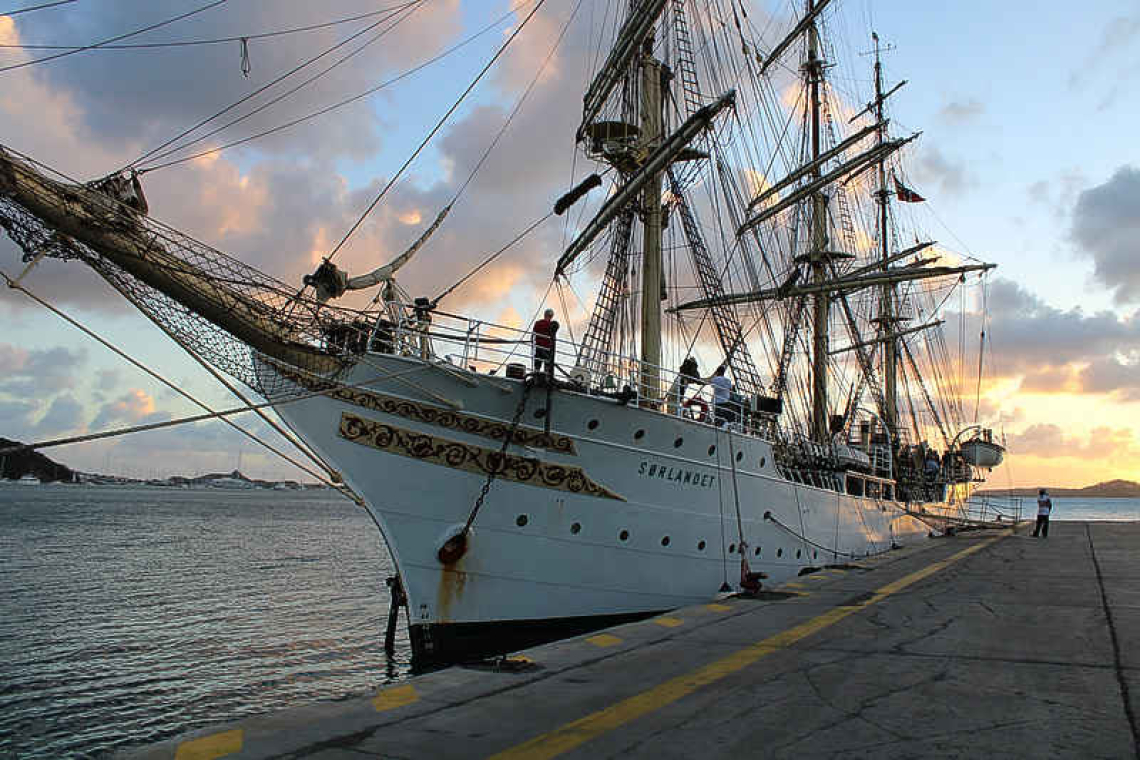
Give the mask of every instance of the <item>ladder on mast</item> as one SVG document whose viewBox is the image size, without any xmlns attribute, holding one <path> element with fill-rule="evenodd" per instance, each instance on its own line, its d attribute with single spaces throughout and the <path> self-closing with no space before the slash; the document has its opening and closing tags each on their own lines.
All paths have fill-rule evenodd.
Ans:
<svg viewBox="0 0 1140 760">
<path fill-rule="evenodd" d="M 690 34 L 684 10 L 685 0 L 674 0 L 673 7 L 673 19 L 677 53 L 676 72 L 681 84 L 685 111 L 683 118 L 686 118 L 696 112 L 703 104 L 703 99 L 701 95 L 697 78 Z"/>
<path fill-rule="evenodd" d="M 725 305 L 710 306 L 713 323 L 738 391 L 749 397 L 760 394 L 762 389 L 759 373 L 753 361 L 743 337 L 743 331 L 732 307 Z M 724 295 L 724 288 L 706 245 L 675 173 L 670 169 L 668 173 L 671 188 L 691 252 L 699 284 L 705 298 L 713 299 Z"/>
<path fill-rule="evenodd" d="M 610 361 L 614 333 L 620 307 L 627 290 L 629 270 L 629 256 L 635 212 L 630 208 L 622 212 L 613 224 L 610 252 L 606 270 L 585 334 L 579 348 L 577 364 L 589 371 L 592 377 L 602 377 L 611 370 Z"/>
</svg>

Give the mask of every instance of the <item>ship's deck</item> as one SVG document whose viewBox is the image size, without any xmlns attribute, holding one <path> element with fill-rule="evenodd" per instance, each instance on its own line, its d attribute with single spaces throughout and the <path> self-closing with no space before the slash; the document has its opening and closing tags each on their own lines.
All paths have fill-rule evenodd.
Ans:
<svg viewBox="0 0 1140 760">
<path fill-rule="evenodd" d="M 251 719 L 127 754 L 135 758 L 218 757 L 406 758 L 699 757 L 1131 757 L 1137 754 L 1136 702 L 1140 699 L 1140 590 L 1139 523 L 1054 522 L 1048 539 L 1033 539 L 1026 524 L 1016 531 L 978 531 L 938 540 L 842 568 L 824 570 L 799 579 L 758 600 L 727 599 L 527 651 L 499 668 L 456 667 L 420 676 L 374 695 Z"/>
</svg>

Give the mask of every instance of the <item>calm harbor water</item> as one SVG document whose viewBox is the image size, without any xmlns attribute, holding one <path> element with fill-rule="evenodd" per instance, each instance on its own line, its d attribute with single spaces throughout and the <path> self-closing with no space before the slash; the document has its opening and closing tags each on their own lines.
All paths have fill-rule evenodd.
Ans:
<svg viewBox="0 0 1140 760">
<path fill-rule="evenodd" d="M 292 706 L 365 693 L 408 675 L 410 655 L 403 618 L 394 658 L 382 651 L 389 597 L 383 581 L 393 570 L 379 533 L 366 513 L 332 492 L 188 490 L 154 488 L 0 485 L 0 758 L 95 758 L 125 745 L 153 742 L 207 725 Z"/>
<path fill-rule="evenodd" d="M 81 758 L 102 756 L 122 746 L 150 743 L 202 727 L 293 706 L 367 693 L 410 673 L 410 650 L 402 617 L 396 653 L 391 659 L 382 650 L 389 595 L 383 581 L 393 570 L 376 528 L 364 512 L 331 492 L 184 490 L 153 488 L 0 485 L 0 758 Z M 1055 520 L 1140 520 L 1140 499 L 1055 499 Z M 1031 519 L 1036 510 L 1027 498 L 1023 514 Z"/>
</svg>

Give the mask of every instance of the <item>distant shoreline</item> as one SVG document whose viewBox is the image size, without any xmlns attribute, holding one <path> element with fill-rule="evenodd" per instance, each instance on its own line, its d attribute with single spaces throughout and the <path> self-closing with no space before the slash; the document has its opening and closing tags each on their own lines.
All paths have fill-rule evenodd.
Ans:
<svg viewBox="0 0 1140 760">
<path fill-rule="evenodd" d="M 1082 488 L 1052 488 L 1045 486 L 1049 496 L 1057 498 L 1140 498 L 1140 483 L 1123 480 L 1114 480 L 1095 484 Z M 1038 488 L 995 489 L 988 489 L 975 492 L 980 496 L 1001 496 L 1034 497 L 1038 496 Z"/>
</svg>

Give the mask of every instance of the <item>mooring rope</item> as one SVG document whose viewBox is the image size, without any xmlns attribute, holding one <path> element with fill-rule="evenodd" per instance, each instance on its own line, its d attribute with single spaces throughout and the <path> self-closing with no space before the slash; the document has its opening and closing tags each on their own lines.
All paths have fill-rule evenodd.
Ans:
<svg viewBox="0 0 1140 760">
<path fill-rule="evenodd" d="M 771 521 L 791 535 L 812 546 L 821 550 L 831 553 L 836 557 L 842 555 L 853 559 L 858 558 L 856 554 L 848 552 L 841 552 L 835 548 L 830 548 L 809 539 L 805 536 L 798 533 L 792 528 L 786 525 L 768 511 L 764 515 L 764 519 Z"/>
<path fill-rule="evenodd" d="M 28 297 L 57 315 L 155 379 L 201 408 L 212 414 L 214 410 L 191 394 L 134 358 L 87 327 L 30 291 L 20 283 L 13 279 L 4 271 L 0 270 L 0 275 L 10 288 L 21 292 Z M 260 438 L 229 420 L 221 418 L 228 425 L 266 448 L 300 469 L 327 484 L 332 485 L 325 477 L 309 468 Z"/>
<path fill-rule="evenodd" d="M 0 450 L 0 454 L 39 449 L 108 438 L 133 433 L 159 429 L 211 419 L 219 419 L 239 432 L 322 483 L 339 490 L 353 500 L 362 503 L 361 498 L 345 486 L 313 470 L 266 441 L 228 419 L 230 415 L 263 409 L 326 394 L 340 387 L 354 387 L 334 382 L 333 387 L 282 400 L 242 406 L 220 411 L 215 410 L 158 373 L 143 364 L 78 321 L 30 291 L 1 269 L 0 276 L 10 288 L 18 291 L 66 321 L 128 362 L 206 411 L 206 414 L 195 415 L 154 423 L 22 445 Z M 367 385 L 403 374 L 424 370 L 427 365 L 414 367 L 385 377 L 378 377 L 358 385 Z M 318 461 L 330 474 L 338 475 L 333 469 Z M 293 442 L 287 435 L 286 440 Z"/>
</svg>

